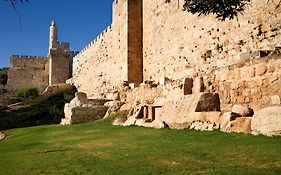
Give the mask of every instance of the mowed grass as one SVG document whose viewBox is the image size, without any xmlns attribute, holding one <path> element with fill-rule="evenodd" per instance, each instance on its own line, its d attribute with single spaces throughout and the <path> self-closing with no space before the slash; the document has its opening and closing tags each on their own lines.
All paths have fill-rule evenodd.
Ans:
<svg viewBox="0 0 281 175">
<path fill-rule="evenodd" d="M 155 129 L 150 129 L 139 127 L 120 127 L 112 126 L 109 120 L 108 120 L 69 126 L 65 126 L 55 125 L 16 129 L 5 131 L 4 132 L 8 137 L 0 142 L 0 175 L 35 175 L 48 174 L 68 175 L 73 174 L 77 175 L 98 174 L 170 174 L 177 175 L 181 174 L 190 175 L 194 174 L 233 175 L 237 174 L 241 175 L 252 174 L 256 175 L 281 174 L 281 137 L 271 138 L 239 134 L 229 134 L 217 132 L 201 132 L 185 130 Z"/>
</svg>

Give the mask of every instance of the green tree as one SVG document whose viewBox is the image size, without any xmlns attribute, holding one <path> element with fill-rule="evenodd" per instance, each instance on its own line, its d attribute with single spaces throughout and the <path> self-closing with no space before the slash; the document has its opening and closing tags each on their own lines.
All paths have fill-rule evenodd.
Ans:
<svg viewBox="0 0 281 175">
<path fill-rule="evenodd" d="M 185 0 L 185 2 L 183 6 L 183 10 L 194 14 L 198 14 L 198 16 L 202 15 L 207 15 L 212 14 L 216 15 L 217 18 L 221 20 L 232 19 L 238 15 L 238 13 L 243 13 L 243 10 L 244 12 L 246 6 L 250 4 L 250 0 Z"/>
<path fill-rule="evenodd" d="M 7 84 L 8 78 L 8 68 L 3 68 L 2 70 L 0 67 L 0 84 L 5 85 Z"/>
</svg>

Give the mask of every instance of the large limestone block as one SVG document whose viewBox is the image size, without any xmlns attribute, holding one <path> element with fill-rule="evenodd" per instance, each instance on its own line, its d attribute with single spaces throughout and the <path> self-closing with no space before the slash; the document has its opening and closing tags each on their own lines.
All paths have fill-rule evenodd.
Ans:
<svg viewBox="0 0 281 175">
<path fill-rule="evenodd" d="M 213 122 L 219 123 L 221 120 L 221 112 L 194 112 L 191 114 L 190 115 L 189 119 L 193 121 L 206 121 L 214 123 Z"/>
<path fill-rule="evenodd" d="M 225 129 L 226 132 L 230 132 L 245 133 L 250 133 L 251 131 L 251 122 L 252 118 L 246 117 L 239 117 L 234 120 L 229 122 Z"/>
<path fill-rule="evenodd" d="M 232 109 L 232 113 L 240 116 L 250 117 L 253 116 L 254 112 L 252 109 L 246 106 L 240 105 L 233 105 Z"/>
<path fill-rule="evenodd" d="M 109 102 L 105 102 L 107 103 L 103 104 L 109 108 L 106 113 L 104 117 L 105 118 L 109 117 L 110 115 L 116 113 L 124 103 L 125 102 L 115 101 L 111 101 Z"/>
<path fill-rule="evenodd" d="M 135 125 L 136 121 L 136 116 L 132 115 L 134 116 L 130 116 L 123 125 L 124 126 L 128 126 Z"/>
<path fill-rule="evenodd" d="M 6 137 L 5 136 L 4 134 L 0 132 L 0 140 L 2 140 Z"/>
<path fill-rule="evenodd" d="M 254 133 L 261 134 L 269 136 L 276 136 L 276 135 L 280 136 L 281 134 L 281 106 L 272 106 L 274 107 L 269 107 L 256 111 L 253 117 L 251 127 Z"/>
<path fill-rule="evenodd" d="M 197 104 L 197 106 L 195 110 L 195 112 L 201 112 L 216 111 L 220 111 L 220 103 L 219 94 L 215 93 L 203 93 L 200 98 Z"/>
<path fill-rule="evenodd" d="M 88 97 L 87 99 L 87 94 L 86 94 L 82 92 L 78 92 L 76 93 L 75 94 L 76 103 L 79 107 L 80 106 L 84 104 L 88 104 L 89 102 Z"/>
<path fill-rule="evenodd" d="M 164 122 L 160 120 L 156 119 L 151 122 L 146 122 L 148 121 L 143 122 L 141 126 L 149 128 L 153 128 L 158 129 L 165 128 L 166 126 Z M 137 126 L 137 123 L 136 124 Z"/>
</svg>

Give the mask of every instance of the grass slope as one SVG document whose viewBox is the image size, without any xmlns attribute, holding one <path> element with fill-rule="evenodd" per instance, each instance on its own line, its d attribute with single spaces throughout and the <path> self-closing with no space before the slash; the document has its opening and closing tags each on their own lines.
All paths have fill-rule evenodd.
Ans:
<svg viewBox="0 0 281 175">
<path fill-rule="evenodd" d="M 57 174 L 61 175 L 78 174 L 84 175 L 91 174 L 184 174 L 193 175 L 191 174 L 236 175 L 245 174 L 263 175 L 272 174 L 281 175 L 281 138 L 268 138 L 260 136 L 256 136 L 237 134 L 228 134 L 216 132 L 200 132 L 184 130 L 178 130 L 162 129 L 160 130 L 137 127 L 115 127 L 110 124 L 110 120 L 107 120 L 69 126 L 63 126 L 55 125 L 16 129 L 5 131 L 4 132 L 8 137 L 0 142 L 0 175 L 25 175 Z"/>
</svg>

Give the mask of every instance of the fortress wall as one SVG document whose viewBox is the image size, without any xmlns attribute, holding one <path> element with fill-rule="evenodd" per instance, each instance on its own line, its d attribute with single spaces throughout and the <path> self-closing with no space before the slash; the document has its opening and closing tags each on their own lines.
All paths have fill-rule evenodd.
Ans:
<svg viewBox="0 0 281 175">
<path fill-rule="evenodd" d="M 49 70 L 49 85 L 51 85 L 61 83 L 65 83 L 67 79 L 71 78 L 72 76 L 72 67 L 73 57 L 75 54 L 75 52 L 72 52 L 68 50 L 65 50 L 65 46 L 61 45 L 59 47 L 55 49 L 52 49 L 51 48 L 49 57 L 50 57 L 49 61 L 51 66 Z"/>
<path fill-rule="evenodd" d="M 113 3 L 113 20 L 112 24 L 87 46 L 76 56 L 73 59 L 73 76 L 72 81 L 79 91 L 87 93 L 88 96 L 94 98 L 104 97 L 104 94 L 108 93 L 108 91 L 113 91 L 122 81 L 127 80 L 127 45 L 127 11 L 123 9 L 127 9 L 127 3 L 124 1 L 117 1 Z"/>
<path fill-rule="evenodd" d="M 46 64 L 48 60 L 47 57 L 30 56 L 14 55 L 12 57 L 11 55 L 10 62 L 11 68 L 18 69 L 24 68 L 29 69 L 44 69 Z"/>
<path fill-rule="evenodd" d="M 240 61 L 240 53 L 261 50 L 272 50 L 276 46 L 281 44 L 281 8 L 275 9 L 279 1 L 275 0 L 269 2 L 262 0 L 252 0 L 250 5 L 243 15 L 239 14 L 237 19 L 232 20 L 220 21 L 211 15 L 205 16 L 206 15 L 198 16 L 182 11 L 183 0 L 173 0 L 168 3 L 164 1 L 152 0 L 144 0 L 144 32 L 143 39 L 144 61 L 144 80 L 151 79 L 158 81 L 161 76 L 165 76 L 172 79 L 191 76 L 195 76 L 199 72 L 234 64 Z"/>
<path fill-rule="evenodd" d="M 9 70 L 8 77 L 8 86 L 11 90 L 15 90 L 21 87 L 26 86 L 35 86 L 39 88 L 43 88 L 47 86 L 48 84 L 48 61 L 47 57 L 43 57 L 23 56 L 12 56 L 10 60 L 11 62 L 11 66 Z"/>
<path fill-rule="evenodd" d="M 199 73 L 199 76 L 204 78 L 203 79 L 206 91 L 217 92 L 219 93 L 221 101 L 221 106 L 223 110 L 230 110 L 233 104 L 247 104 L 255 110 L 274 105 L 280 105 L 281 89 L 281 68 L 281 54 L 277 55 L 274 55 L 267 57 L 251 59 L 252 60 L 245 60 L 238 63 L 230 66 L 222 67 L 205 72 Z"/>
</svg>

